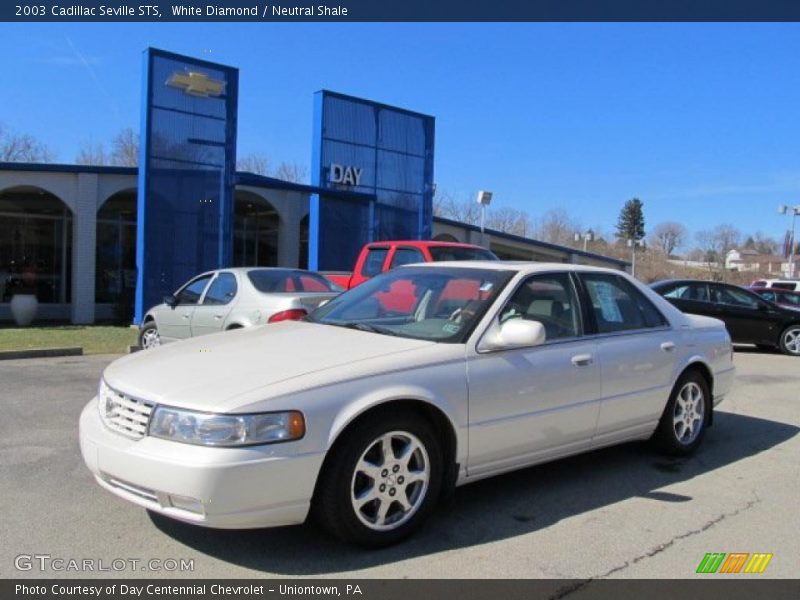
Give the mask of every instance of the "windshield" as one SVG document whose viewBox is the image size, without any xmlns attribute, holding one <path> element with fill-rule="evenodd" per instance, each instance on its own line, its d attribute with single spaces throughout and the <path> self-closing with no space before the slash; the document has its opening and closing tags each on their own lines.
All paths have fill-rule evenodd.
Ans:
<svg viewBox="0 0 800 600">
<path fill-rule="evenodd" d="M 499 260 L 490 250 L 482 248 L 451 246 L 431 246 L 429 251 L 434 262 L 478 260 Z"/>
<path fill-rule="evenodd" d="M 450 267 L 402 267 L 378 276 L 343 294 L 311 313 L 308 320 L 329 325 L 348 327 L 382 334 L 449 343 L 463 343 L 498 295 L 516 272 Z"/>
</svg>

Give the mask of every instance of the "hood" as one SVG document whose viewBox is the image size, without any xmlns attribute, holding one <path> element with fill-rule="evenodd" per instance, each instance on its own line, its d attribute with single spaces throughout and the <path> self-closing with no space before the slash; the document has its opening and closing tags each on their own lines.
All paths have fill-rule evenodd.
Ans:
<svg viewBox="0 0 800 600">
<path fill-rule="evenodd" d="M 156 403 L 207 411 L 236 410 L 235 397 L 264 388 L 264 397 L 269 398 L 269 386 L 323 371 L 341 369 L 341 379 L 346 378 L 348 366 L 364 361 L 425 348 L 436 343 L 390 336 L 333 326 L 297 321 L 287 321 L 274 324 L 241 329 L 198 337 L 135 353 L 114 362 L 107 367 L 103 375 L 108 386 L 128 395 Z"/>
</svg>

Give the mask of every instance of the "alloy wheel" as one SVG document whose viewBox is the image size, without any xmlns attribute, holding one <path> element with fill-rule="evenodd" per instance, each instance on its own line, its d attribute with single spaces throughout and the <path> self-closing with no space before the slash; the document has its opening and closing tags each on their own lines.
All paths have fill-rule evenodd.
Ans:
<svg viewBox="0 0 800 600">
<path fill-rule="evenodd" d="M 789 327 L 783 334 L 783 345 L 790 354 L 795 355 L 800 355 L 800 327 Z"/>
<path fill-rule="evenodd" d="M 351 483 L 351 501 L 352 507 L 359 520 L 370 529 L 377 531 L 385 531 L 397 528 L 409 521 L 423 503 L 429 486 L 431 467 L 427 451 L 423 443 L 411 433 L 402 431 L 393 431 L 384 434 L 372 441 L 357 461 Z"/>
<path fill-rule="evenodd" d="M 675 401 L 673 417 L 673 426 L 676 439 L 682 445 L 690 445 L 699 435 L 703 427 L 705 415 L 705 400 L 703 390 L 695 381 L 688 381 L 681 389 Z"/>
</svg>

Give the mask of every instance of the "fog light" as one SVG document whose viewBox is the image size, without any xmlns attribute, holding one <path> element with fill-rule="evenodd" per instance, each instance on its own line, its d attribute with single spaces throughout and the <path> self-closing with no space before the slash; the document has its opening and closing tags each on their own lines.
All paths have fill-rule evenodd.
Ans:
<svg viewBox="0 0 800 600">
<path fill-rule="evenodd" d="M 175 508 L 198 514 L 203 514 L 203 505 L 201 501 L 193 498 L 170 494 L 169 499 L 170 505 Z"/>
</svg>

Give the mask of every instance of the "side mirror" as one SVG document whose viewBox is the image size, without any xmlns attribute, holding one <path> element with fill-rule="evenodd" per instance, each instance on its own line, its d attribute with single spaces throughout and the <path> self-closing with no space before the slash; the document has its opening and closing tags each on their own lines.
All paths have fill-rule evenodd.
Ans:
<svg viewBox="0 0 800 600">
<path fill-rule="evenodd" d="M 546 340 L 545 328 L 541 322 L 515 318 L 507 321 L 491 329 L 480 343 L 479 350 L 488 351 L 538 346 L 544 344 Z"/>
<path fill-rule="evenodd" d="M 164 305 L 165 304 L 173 308 L 178 305 L 177 298 L 173 295 L 168 295 L 163 298 Z"/>
</svg>

